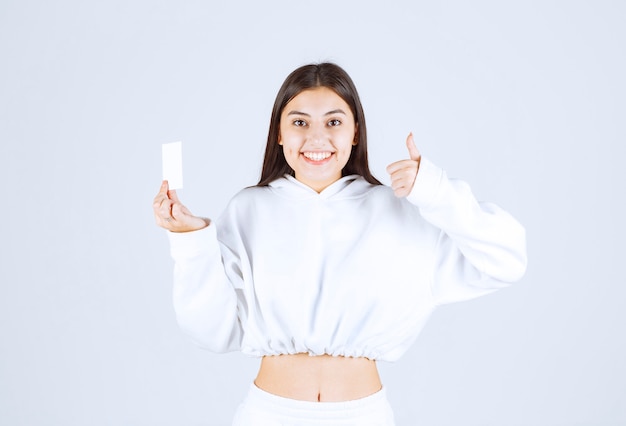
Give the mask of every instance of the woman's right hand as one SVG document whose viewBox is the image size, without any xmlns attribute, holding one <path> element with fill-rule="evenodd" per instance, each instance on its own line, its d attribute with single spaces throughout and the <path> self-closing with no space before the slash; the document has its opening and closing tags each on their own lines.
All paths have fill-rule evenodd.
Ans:
<svg viewBox="0 0 626 426">
<path fill-rule="evenodd" d="M 160 189 L 153 202 L 153 209 L 155 216 L 156 224 L 161 227 L 172 232 L 188 232 L 198 230 L 206 227 L 210 224 L 210 220 L 192 215 L 190 211 L 182 204 L 178 198 L 175 190 L 169 190 L 168 181 L 163 181 Z"/>
</svg>

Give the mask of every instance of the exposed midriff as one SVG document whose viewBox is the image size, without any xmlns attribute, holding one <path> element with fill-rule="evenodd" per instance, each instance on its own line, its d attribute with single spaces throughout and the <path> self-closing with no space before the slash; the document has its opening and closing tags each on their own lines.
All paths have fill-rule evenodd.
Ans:
<svg viewBox="0 0 626 426">
<path fill-rule="evenodd" d="M 379 391 L 382 387 L 375 361 L 364 358 L 356 358 L 326 355 L 312 356 L 303 353 L 290 355 L 268 356 L 263 357 L 258 375 L 255 380 L 255 385 L 265 391 L 279 396 L 297 400 L 310 401 L 331 402 L 348 401 L 363 398 Z"/>
</svg>

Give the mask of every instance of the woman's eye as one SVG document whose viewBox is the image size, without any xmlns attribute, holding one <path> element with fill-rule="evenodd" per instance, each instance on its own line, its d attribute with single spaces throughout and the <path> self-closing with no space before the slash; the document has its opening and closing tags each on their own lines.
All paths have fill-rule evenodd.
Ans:
<svg viewBox="0 0 626 426">
<path fill-rule="evenodd" d="M 306 122 L 305 121 L 300 119 L 297 119 L 293 121 L 293 124 L 298 127 L 301 127 L 306 126 Z"/>
<path fill-rule="evenodd" d="M 328 122 L 328 125 L 332 127 L 335 126 L 339 126 L 341 123 L 341 121 L 337 119 L 333 119 Z"/>
</svg>

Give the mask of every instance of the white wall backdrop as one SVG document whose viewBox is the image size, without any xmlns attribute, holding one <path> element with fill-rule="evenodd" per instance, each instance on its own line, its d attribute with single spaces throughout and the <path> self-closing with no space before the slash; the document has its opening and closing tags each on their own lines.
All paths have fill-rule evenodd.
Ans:
<svg viewBox="0 0 626 426">
<path fill-rule="evenodd" d="M 0 425 L 227 425 L 256 372 L 258 361 L 238 354 L 214 355 L 196 348 L 177 329 L 171 304 L 171 266 L 165 234 L 153 224 L 151 202 L 161 180 L 160 144 L 184 140 L 185 189 L 179 194 L 194 213 L 216 217 L 234 193 L 258 179 L 271 106 L 279 85 L 291 70 L 310 61 L 335 60 L 352 75 L 361 93 L 369 123 L 372 169 L 386 183 L 385 165 L 405 156 L 405 135 L 413 130 L 420 150 L 454 176 L 468 180 L 479 198 L 494 201 L 513 213 L 528 229 L 530 263 L 526 277 L 516 286 L 475 301 L 447 306 L 437 311 L 414 346 L 399 363 L 379 365 L 400 425 L 456 426 L 493 425 L 626 425 L 625 279 L 620 265 L 624 260 L 626 104 L 626 3 L 618 1 L 384 1 L 148 1 L 0 0 Z"/>
</svg>

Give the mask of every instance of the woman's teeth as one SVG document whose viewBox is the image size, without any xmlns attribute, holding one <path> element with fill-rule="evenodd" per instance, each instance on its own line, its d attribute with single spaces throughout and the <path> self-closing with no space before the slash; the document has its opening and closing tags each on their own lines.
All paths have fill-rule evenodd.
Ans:
<svg viewBox="0 0 626 426">
<path fill-rule="evenodd" d="M 332 155 L 332 153 L 330 152 L 303 152 L 303 156 L 304 156 L 309 159 L 315 161 L 321 161 L 326 159 Z"/>
</svg>

